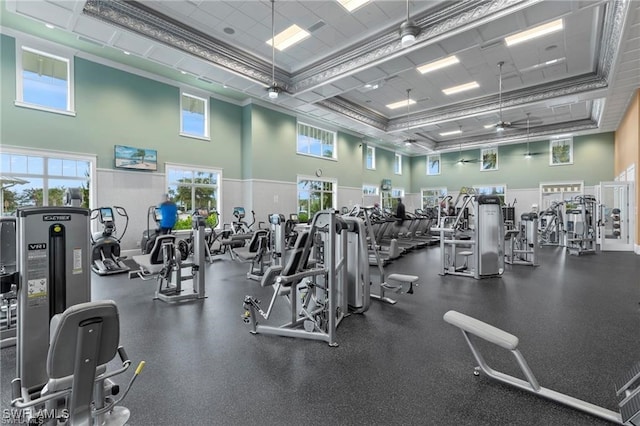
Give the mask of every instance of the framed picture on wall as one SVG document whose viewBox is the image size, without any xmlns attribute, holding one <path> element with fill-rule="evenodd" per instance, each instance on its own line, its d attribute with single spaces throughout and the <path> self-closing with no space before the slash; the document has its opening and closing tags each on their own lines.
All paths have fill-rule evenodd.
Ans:
<svg viewBox="0 0 640 426">
<path fill-rule="evenodd" d="M 138 148 L 119 145 L 114 145 L 114 151 L 115 167 L 118 168 L 139 170 L 156 171 L 157 169 L 157 151 L 152 149 Z"/>
<path fill-rule="evenodd" d="M 489 171 L 498 170 L 498 147 L 492 148 L 481 149 L 481 164 L 480 171 Z"/>
<path fill-rule="evenodd" d="M 439 154 L 435 155 L 428 155 L 427 158 L 427 167 L 426 174 L 429 175 L 439 175 L 441 172 L 441 158 Z"/>
<path fill-rule="evenodd" d="M 573 164 L 573 142 L 572 138 L 567 138 L 561 139 L 550 140 L 550 165 L 566 165 Z"/>
</svg>

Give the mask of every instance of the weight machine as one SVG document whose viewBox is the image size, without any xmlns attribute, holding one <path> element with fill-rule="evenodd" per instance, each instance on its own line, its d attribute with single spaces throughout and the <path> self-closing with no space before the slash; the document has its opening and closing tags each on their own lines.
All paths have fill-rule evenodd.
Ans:
<svg viewBox="0 0 640 426">
<path fill-rule="evenodd" d="M 449 274 L 472 277 L 476 279 L 502 275 L 504 271 L 504 227 L 502 218 L 501 201 L 499 197 L 494 195 L 475 195 L 467 194 L 462 197 L 462 205 L 457 210 L 457 216 L 443 216 L 439 222 L 439 227 L 432 229 L 440 233 L 441 262 L 440 275 L 445 275 Z M 474 226 L 470 227 L 471 215 L 474 220 Z"/>
<path fill-rule="evenodd" d="M 539 253 L 538 228 L 538 216 L 536 212 L 522 213 L 520 222 L 516 228 L 505 232 L 505 238 L 507 242 L 505 250 L 505 263 L 510 264 L 516 264 L 534 266 L 539 266 L 538 251 Z"/>
<path fill-rule="evenodd" d="M 16 221 L 15 217 L 0 217 L 0 323 L 0 348 L 14 346 L 16 342 L 17 300 L 17 294 L 18 276 L 16 258 Z"/>
<path fill-rule="evenodd" d="M 133 260 L 141 267 L 138 271 L 130 271 L 129 279 L 140 278 L 145 281 L 155 279 L 159 285 L 154 298 L 168 303 L 202 299 L 206 298 L 205 291 L 206 252 L 205 233 L 205 217 L 194 214 L 192 218 L 192 224 L 193 256 L 190 262 L 182 262 L 180 251 L 177 247 L 175 235 L 169 234 L 157 236 L 150 253 L 141 255 L 133 256 Z M 183 283 L 186 279 L 192 281 L 192 292 L 184 292 Z M 190 268 L 190 275 L 183 275 L 183 270 Z"/>
<path fill-rule="evenodd" d="M 616 384 L 616 395 L 621 399 L 619 403 L 619 413 L 595 405 L 565 394 L 540 386 L 538 382 L 523 356 L 518 349 L 519 339 L 514 335 L 476 319 L 455 311 L 448 311 L 444 316 L 445 322 L 460 328 L 467 343 L 478 365 L 473 372 L 477 377 L 481 372 L 498 381 L 566 405 L 617 424 L 632 426 L 640 425 L 640 362 L 636 363 Z M 510 351 L 514 356 L 526 380 L 521 379 L 495 370 L 488 365 L 472 339 L 471 334 Z"/>
<path fill-rule="evenodd" d="M 569 254 L 578 255 L 596 252 L 596 238 L 597 236 L 595 226 L 596 200 L 593 196 L 586 195 L 573 197 L 573 208 L 566 211 L 565 217 L 566 241 L 566 248 Z"/>
<path fill-rule="evenodd" d="M 553 202 L 548 208 L 540 213 L 539 218 L 539 244 L 545 246 L 559 246 L 564 244 L 565 227 L 563 217 L 563 210 L 564 202 Z"/>
</svg>

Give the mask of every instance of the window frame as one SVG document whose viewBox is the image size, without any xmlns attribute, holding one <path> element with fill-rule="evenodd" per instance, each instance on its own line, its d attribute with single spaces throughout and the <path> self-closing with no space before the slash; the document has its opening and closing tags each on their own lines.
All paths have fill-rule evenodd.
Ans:
<svg viewBox="0 0 640 426">
<path fill-rule="evenodd" d="M 84 181 L 83 179 L 76 177 L 53 175 L 49 175 L 49 168 L 48 159 L 80 161 L 85 161 L 89 163 L 88 191 L 89 190 L 88 208 L 93 209 L 97 202 L 97 192 L 95 186 L 97 183 L 97 156 L 89 154 L 77 154 L 59 151 L 36 149 L 29 149 L 9 147 L 0 147 L 0 154 L 5 154 L 26 156 L 43 158 L 43 174 L 27 173 L 19 173 L 3 171 L 3 175 L 24 178 L 35 178 L 42 179 L 43 183 L 43 206 L 49 206 L 49 192 L 48 179 L 62 179 Z M 0 206 L 0 211 L 4 213 L 4 206 Z"/>
<path fill-rule="evenodd" d="M 421 201 L 422 209 L 430 208 L 434 207 L 438 207 L 441 201 L 438 201 L 435 206 L 431 206 L 425 207 L 425 198 L 429 197 L 433 199 L 434 195 L 425 195 L 425 192 L 429 192 L 438 193 L 437 200 L 441 200 L 439 199 L 448 196 L 448 191 L 447 187 L 429 187 L 427 188 L 421 188 Z"/>
<path fill-rule="evenodd" d="M 573 137 L 565 137 L 561 138 L 553 138 L 549 140 L 549 166 L 559 166 L 572 165 L 574 161 L 574 156 Z M 569 146 L 569 158 L 567 162 L 554 162 L 554 157 L 553 152 L 554 146 L 561 144 Z"/>
<path fill-rule="evenodd" d="M 315 158 L 334 161 L 338 161 L 338 154 L 337 150 L 338 146 L 337 141 L 337 131 L 331 130 L 324 128 L 319 127 L 315 125 L 302 121 L 296 121 L 296 154 L 298 155 L 309 156 Z M 301 134 L 300 131 L 300 126 L 306 126 L 330 134 L 332 137 L 332 156 L 330 157 L 321 155 L 317 155 L 310 152 L 310 148 L 307 152 L 299 151 L 299 142 Z"/>
<path fill-rule="evenodd" d="M 210 134 L 210 99 L 208 95 L 204 94 L 200 94 L 194 91 L 180 88 L 180 93 L 179 102 L 180 106 L 179 110 L 180 120 L 179 135 L 184 137 L 208 141 L 211 141 Z M 186 132 L 184 131 L 183 108 L 183 98 L 184 96 L 204 102 L 204 134 L 200 135 Z"/>
<path fill-rule="evenodd" d="M 502 197 L 503 204 L 507 204 L 506 203 L 508 192 L 508 188 L 507 184 L 484 184 L 482 185 L 474 185 L 473 188 L 478 195 L 482 195 L 479 190 L 488 188 L 492 188 L 492 193 L 487 195 L 497 195 L 498 197 Z M 494 192 L 494 188 L 500 188 L 504 189 L 502 194 Z"/>
<path fill-rule="evenodd" d="M 368 196 L 366 195 L 372 196 L 376 196 L 380 195 L 380 189 L 378 185 L 364 183 L 362 186 L 362 191 L 363 195 Z M 374 189 L 374 193 L 366 192 L 365 192 L 365 189 Z"/>
<path fill-rule="evenodd" d="M 365 168 L 368 170 L 376 170 L 376 147 L 368 145 L 366 146 L 365 159 Z M 371 167 L 369 167 L 368 163 L 369 153 L 371 149 Z"/>
<path fill-rule="evenodd" d="M 439 154 L 432 154 L 426 156 L 426 175 L 429 176 L 433 176 L 440 175 L 442 172 L 442 164 L 441 155 Z M 431 157 L 432 158 L 436 158 L 437 157 L 438 164 L 438 168 L 437 173 L 431 173 L 430 170 L 430 166 L 429 166 Z"/>
<path fill-rule="evenodd" d="M 170 170 L 188 171 L 192 172 L 195 177 L 196 172 L 213 173 L 218 175 L 217 183 L 215 187 L 216 194 L 215 198 L 217 203 L 216 208 L 218 215 L 218 224 L 215 229 L 217 229 L 221 227 L 223 223 L 223 202 L 222 198 L 223 182 L 223 173 L 222 169 L 202 166 L 179 164 L 175 163 L 165 163 L 165 188 L 168 194 L 171 186 L 174 182 L 169 181 Z M 199 207 L 203 206 L 196 206 L 195 193 L 195 189 L 201 187 L 209 187 L 214 185 L 200 184 L 196 184 L 192 182 L 190 185 L 181 185 L 183 186 L 191 186 L 191 200 L 190 200 L 192 208 Z M 182 212 L 185 214 L 191 214 L 191 212 Z"/>
<path fill-rule="evenodd" d="M 302 175 L 298 175 L 296 181 L 296 210 L 299 215 L 300 213 L 300 181 L 311 181 L 327 183 L 332 183 L 332 188 L 331 192 L 332 194 L 332 206 L 328 207 L 324 205 L 324 209 L 329 208 L 337 209 L 338 185 L 337 179 L 333 178 L 328 178 L 313 176 Z M 306 212 L 310 220 L 313 217 L 310 212 L 310 204 Z M 321 193 L 329 192 L 324 190 L 318 191 Z"/>
<path fill-rule="evenodd" d="M 402 166 L 403 164 L 402 155 L 398 153 L 393 153 L 395 154 L 394 161 L 394 174 L 398 175 L 402 175 Z"/>
<path fill-rule="evenodd" d="M 15 46 L 16 72 L 16 89 L 14 105 L 18 107 L 76 117 L 75 102 L 74 54 L 72 50 L 63 48 L 59 46 L 40 41 L 24 40 L 16 38 Z M 65 109 L 58 109 L 44 105 L 40 105 L 24 101 L 23 54 L 25 50 L 29 52 L 65 62 L 67 66 L 67 104 Z"/>
</svg>

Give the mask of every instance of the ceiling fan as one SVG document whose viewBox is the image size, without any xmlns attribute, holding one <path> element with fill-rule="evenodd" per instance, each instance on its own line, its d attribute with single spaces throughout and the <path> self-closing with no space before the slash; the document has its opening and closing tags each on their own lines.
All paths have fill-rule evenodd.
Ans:
<svg viewBox="0 0 640 426">
<path fill-rule="evenodd" d="M 542 152 L 531 152 L 530 147 L 530 126 L 532 122 L 531 121 L 530 113 L 527 113 L 526 124 L 526 128 L 527 132 L 526 137 L 527 148 L 525 154 L 524 153 L 525 158 L 530 158 L 533 156 L 543 154 Z M 541 119 L 540 122 L 541 124 Z"/>
<path fill-rule="evenodd" d="M 410 136 L 404 140 L 400 143 L 406 147 L 418 147 L 426 151 L 430 151 L 428 148 L 420 144 L 418 140 L 414 136 Z M 409 124 L 408 120 L 410 116 L 410 95 L 411 89 L 407 89 L 407 133 L 410 133 Z"/>
<path fill-rule="evenodd" d="M 527 119 L 513 121 L 511 122 L 503 120 L 502 109 L 502 68 L 505 62 L 501 61 L 497 64 L 499 68 L 499 122 L 488 127 L 491 128 L 495 128 L 499 132 L 503 131 L 508 128 L 524 128 L 530 125 L 536 126 L 542 124 L 542 120 L 538 118 L 530 118 L 528 113 L 527 115 Z"/>
<path fill-rule="evenodd" d="M 459 151 L 458 160 L 454 161 L 451 161 L 451 164 L 460 164 L 473 163 L 477 163 L 481 160 L 478 158 L 467 158 L 463 157 L 462 152 L 462 144 L 459 144 Z"/>
</svg>

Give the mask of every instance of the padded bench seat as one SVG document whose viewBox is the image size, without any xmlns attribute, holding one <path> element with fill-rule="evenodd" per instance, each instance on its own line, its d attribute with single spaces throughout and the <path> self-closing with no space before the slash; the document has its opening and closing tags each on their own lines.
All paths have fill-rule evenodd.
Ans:
<svg viewBox="0 0 640 426">
<path fill-rule="evenodd" d="M 447 312 L 446 312 L 443 318 L 448 323 L 488 341 L 509 350 L 514 350 L 518 347 L 519 340 L 517 337 L 498 328 L 476 319 L 452 310 Z"/>
<path fill-rule="evenodd" d="M 394 281 L 402 283 L 412 283 L 418 280 L 419 278 L 418 276 L 401 274 L 391 274 L 387 276 L 387 281 Z"/>
</svg>

